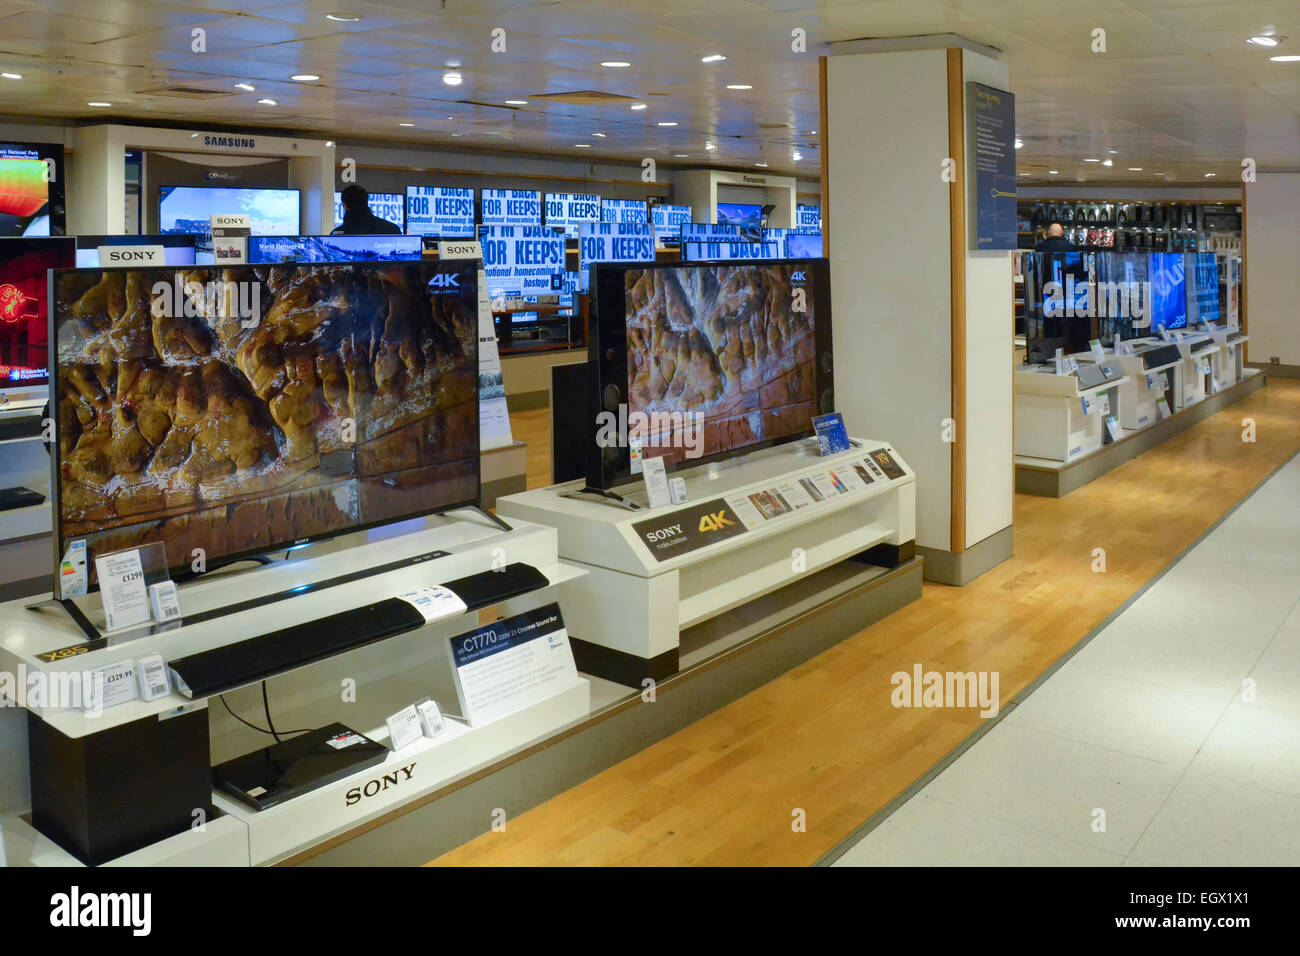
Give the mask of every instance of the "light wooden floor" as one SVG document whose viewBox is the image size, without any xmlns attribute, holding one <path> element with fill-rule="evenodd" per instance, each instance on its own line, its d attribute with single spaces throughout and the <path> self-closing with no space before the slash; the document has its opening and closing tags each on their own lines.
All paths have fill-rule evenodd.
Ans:
<svg viewBox="0 0 1300 956">
<path fill-rule="evenodd" d="M 894 709 L 889 675 L 919 663 L 927 670 L 998 670 L 1004 703 L 1073 646 L 1300 448 L 1300 382 L 1273 378 L 1267 388 L 1061 500 L 1016 496 L 1015 557 L 962 589 L 927 584 L 922 599 L 735 702 L 508 823 L 504 833 L 490 832 L 433 862 L 437 865 L 810 865 L 958 745 L 980 724 L 976 710 Z M 547 411 L 512 416 L 517 436 L 546 452 Z M 547 483 L 550 464 L 530 462 L 530 485 Z M 1256 421 L 1257 443 L 1242 442 L 1242 419 Z M 1105 548 L 1107 570 L 1093 573 L 1093 549 Z M 807 832 L 792 832 L 794 810 L 806 811 Z"/>
</svg>

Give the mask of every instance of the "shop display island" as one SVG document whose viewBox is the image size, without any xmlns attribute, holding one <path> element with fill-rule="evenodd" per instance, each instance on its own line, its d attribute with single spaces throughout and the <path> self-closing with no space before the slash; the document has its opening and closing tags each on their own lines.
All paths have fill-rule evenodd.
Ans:
<svg viewBox="0 0 1300 956">
<path fill-rule="evenodd" d="M 851 568 L 867 577 L 920 562 L 915 557 L 915 478 L 901 456 L 885 441 L 856 439 L 847 451 L 821 458 L 815 438 L 759 450 L 731 460 L 692 469 L 685 473 L 686 502 L 651 509 L 638 485 L 615 489 L 635 510 L 585 490 L 581 480 L 501 498 L 497 512 L 510 520 L 524 520 L 556 527 L 561 558 L 588 573 L 558 587 L 580 670 L 633 687 L 668 677 L 696 658 L 699 641 L 725 647 L 730 626 L 724 616 L 768 595 L 776 606 L 798 581 Z M 861 619 L 851 633 L 873 622 Z"/>
<path fill-rule="evenodd" d="M 556 587 L 583 573 L 558 557 L 555 530 L 518 520 L 506 530 L 476 509 L 463 509 L 341 536 L 273 561 L 203 575 L 179 587 L 183 619 L 170 625 L 146 625 L 90 640 L 59 602 L 22 600 L 0 606 L 0 670 L 53 686 L 55 682 L 159 655 L 174 673 L 169 693 L 93 709 L 30 697 L 0 711 L 0 834 L 8 865 L 144 864 L 253 865 L 283 861 L 362 831 L 480 768 L 590 713 L 589 682 L 575 673 L 486 721 L 462 718 L 450 641 L 491 621 L 505 596 L 516 610 L 544 608 L 556 600 Z M 407 744 L 377 764 L 259 811 L 214 789 L 213 766 L 266 747 L 272 739 L 234 718 L 265 728 L 262 680 L 275 726 L 285 738 L 336 722 L 389 747 L 386 718 L 428 696 L 439 702 L 446 730 Z M 377 621 L 340 629 L 335 616 L 392 603 L 398 595 L 440 584 L 462 599 L 394 630 Z M 286 647 L 285 633 L 299 637 L 296 649 Z M 185 664 L 206 659 L 206 669 Z"/>
</svg>

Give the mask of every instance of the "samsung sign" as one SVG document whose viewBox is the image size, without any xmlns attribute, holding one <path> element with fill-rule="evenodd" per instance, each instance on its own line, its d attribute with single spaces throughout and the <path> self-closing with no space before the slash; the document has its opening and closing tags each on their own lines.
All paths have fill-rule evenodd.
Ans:
<svg viewBox="0 0 1300 956">
<path fill-rule="evenodd" d="M 255 138 L 224 135 L 216 135 L 204 134 L 203 145 L 207 147 L 216 147 L 234 149 L 243 149 L 250 150 L 256 147 Z"/>
<path fill-rule="evenodd" d="M 653 262 L 655 258 L 655 246 L 651 227 L 647 224 L 619 223 L 585 223 L 580 226 L 579 243 L 580 281 L 582 290 L 589 288 L 589 267 L 592 262 Z"/>
</svg>

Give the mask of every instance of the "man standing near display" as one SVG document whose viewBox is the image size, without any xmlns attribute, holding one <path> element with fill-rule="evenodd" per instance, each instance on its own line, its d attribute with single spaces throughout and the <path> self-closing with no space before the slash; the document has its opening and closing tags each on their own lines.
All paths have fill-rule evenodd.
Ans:
<svg viewBox="0 0 1300 956">
<path fill-rule="evenodd" d="M 1076 246 L 1064 236 L 1064 230 L 1062 224 L 1053 222 L 1048 228 L 1046 238 L 1038 242 L 1034 250 L 1038 252 L 1057 252 L 1078 251 Z"/>
<path fill-rule="evenodd" d="M 374 215 L 368 206 L 369 194 L 361 185 L 353 184 L 342 189 L 341 198 L 344 210 L 344 217 L 341 225 L 334 229 L 331 235 L 401 235 L 401 229 L 395 224 Z"/>
</svg>

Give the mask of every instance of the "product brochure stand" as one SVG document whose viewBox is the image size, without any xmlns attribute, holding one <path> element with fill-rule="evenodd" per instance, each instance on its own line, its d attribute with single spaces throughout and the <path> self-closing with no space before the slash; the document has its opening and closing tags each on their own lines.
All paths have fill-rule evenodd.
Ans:
<svg viewBox="0 0 1300 956">
<path fill-rule="evenodd" d="M 70 862 L 268 862 L 363 824 L 377 814 L 446 782 L 448 775 L 426 759 L 420 766 L 420 786 L 410 782 L 379 799 L 349 802 L 340 794 L 388 768 L 388 764 L 259 813 L 212 792 L 211 766 L 271 742 L 236 723 L 215 700 L 188 699 L 174 690 L 154 701 L 135 699 L 96 711 L 49 698 L 24 700 L 26 736 L 14 721 L 24 719 L 22 708 L 0 707 L 0 829 L 44 860 Z M 546 585 L 512 601 L 515 607 L 538 607 L 555 600 L 556 586 L 584 573 L 558 560 L 556 530 L 514 520 L 508 533 L 468 510 L 387 525 L 320 543 L 265 567 L 206 574 L 182 587 L 182 612 L 200 623 L 128 631 L 89 641 L 63 608 L 17 600 L 0 606 L 0 670 L 23 676 L 26 685 L 67 686 L 107 666 L 156 654 L 170 662 L 348 611 L 423 587 L 492 574 L 494 569 L 523 563 L 540 571 Z M 479 626 L 479 615 L 472 610 L 281 673 L 272 679 L 270 695 L 277 727 L 296 730 L 340 721 L 376 740 L 386 738 L 384 718 L 434 691 L 445 712 L 456 710 L 446 639 Z M 410 756 L 431 746 L 450 747 L 457 759 L 443 762 L 448 772 L 482 764 L 589 713 L 588 682 L 580 679 L 542 703 L 474 729 L 449 720 L 447 733 L 389 755 L 409 768 Z M 222 616 L 203 618 L 204 611 L 339 578 L 345 582 Z M 237 712 L 263 724 L 257 684 L 234 694 Z M 332 793 L 337 806 L 327 814 L 315 800 Z M 397 563 L 400 569 L 355 577 L 370 568 Z M 339 695 L 349 681 L 355 690 L 353 701 Z"/>
<path fill-rule="evenodd" d="M 588 571 L 584 577 L 558 587 L 579 669 L 632 687 L 670 676 L 678 670 L 681 631 L 792 583 L 800 577 L 856 556 L 871 564 L 894 568 L 913 556 L 915 533 L 915 476 L 890 445 L 880 440 L 857 440 L 851 450 L 820 458 L 815 441 L 793 442 L 720 463 L 683 470 L 688 502 L 648 510 L 643 487 L 617 489 L 642 507 L 631 511 L 585 496 L 569 496 L 584 485 L 578 480 L 500 499 L 497 509 L 509 518 L 548 524 L 558 529 L 560 557 Z"/>
<path fill-rule="evenodd" d="M 1090 388 L 1083 387 L 1074 374 L 1055 374 L 1051 368 L 1026 368 L 1015 371 L 1015 422 L 1014 447 L 1016 456 L 1070 462 L 1100 449 L 1104 442 L 1106 417 L 1123 415 L 1121 391 L 1130 378 L 1127 374 Z"/>
<path fill-rule="evenodd" d="M 1204 400 L 1210 392 L 1209 380 L 1213 374 L 1214 360 L 1223 347 L 1211 338 L 1209 334 L 1194 334 L 1181 338 L 1176 343 L 1184 358 L 1180 368 L 1182 382 L 1178 395 L 1180 408 L 1189 407 Z"/>
<path fill-rule="evenodd" d="M 1249 335 L 1239 334 L 1233 329 L 1219 329 L 1210 333 L 1219 350 L 1211 356 L 1212 373 L 1211 388 L 1219 392 L 1243 380 L 1245 367 L 1245 343 L 1249 341 Z"/>
</svg>

